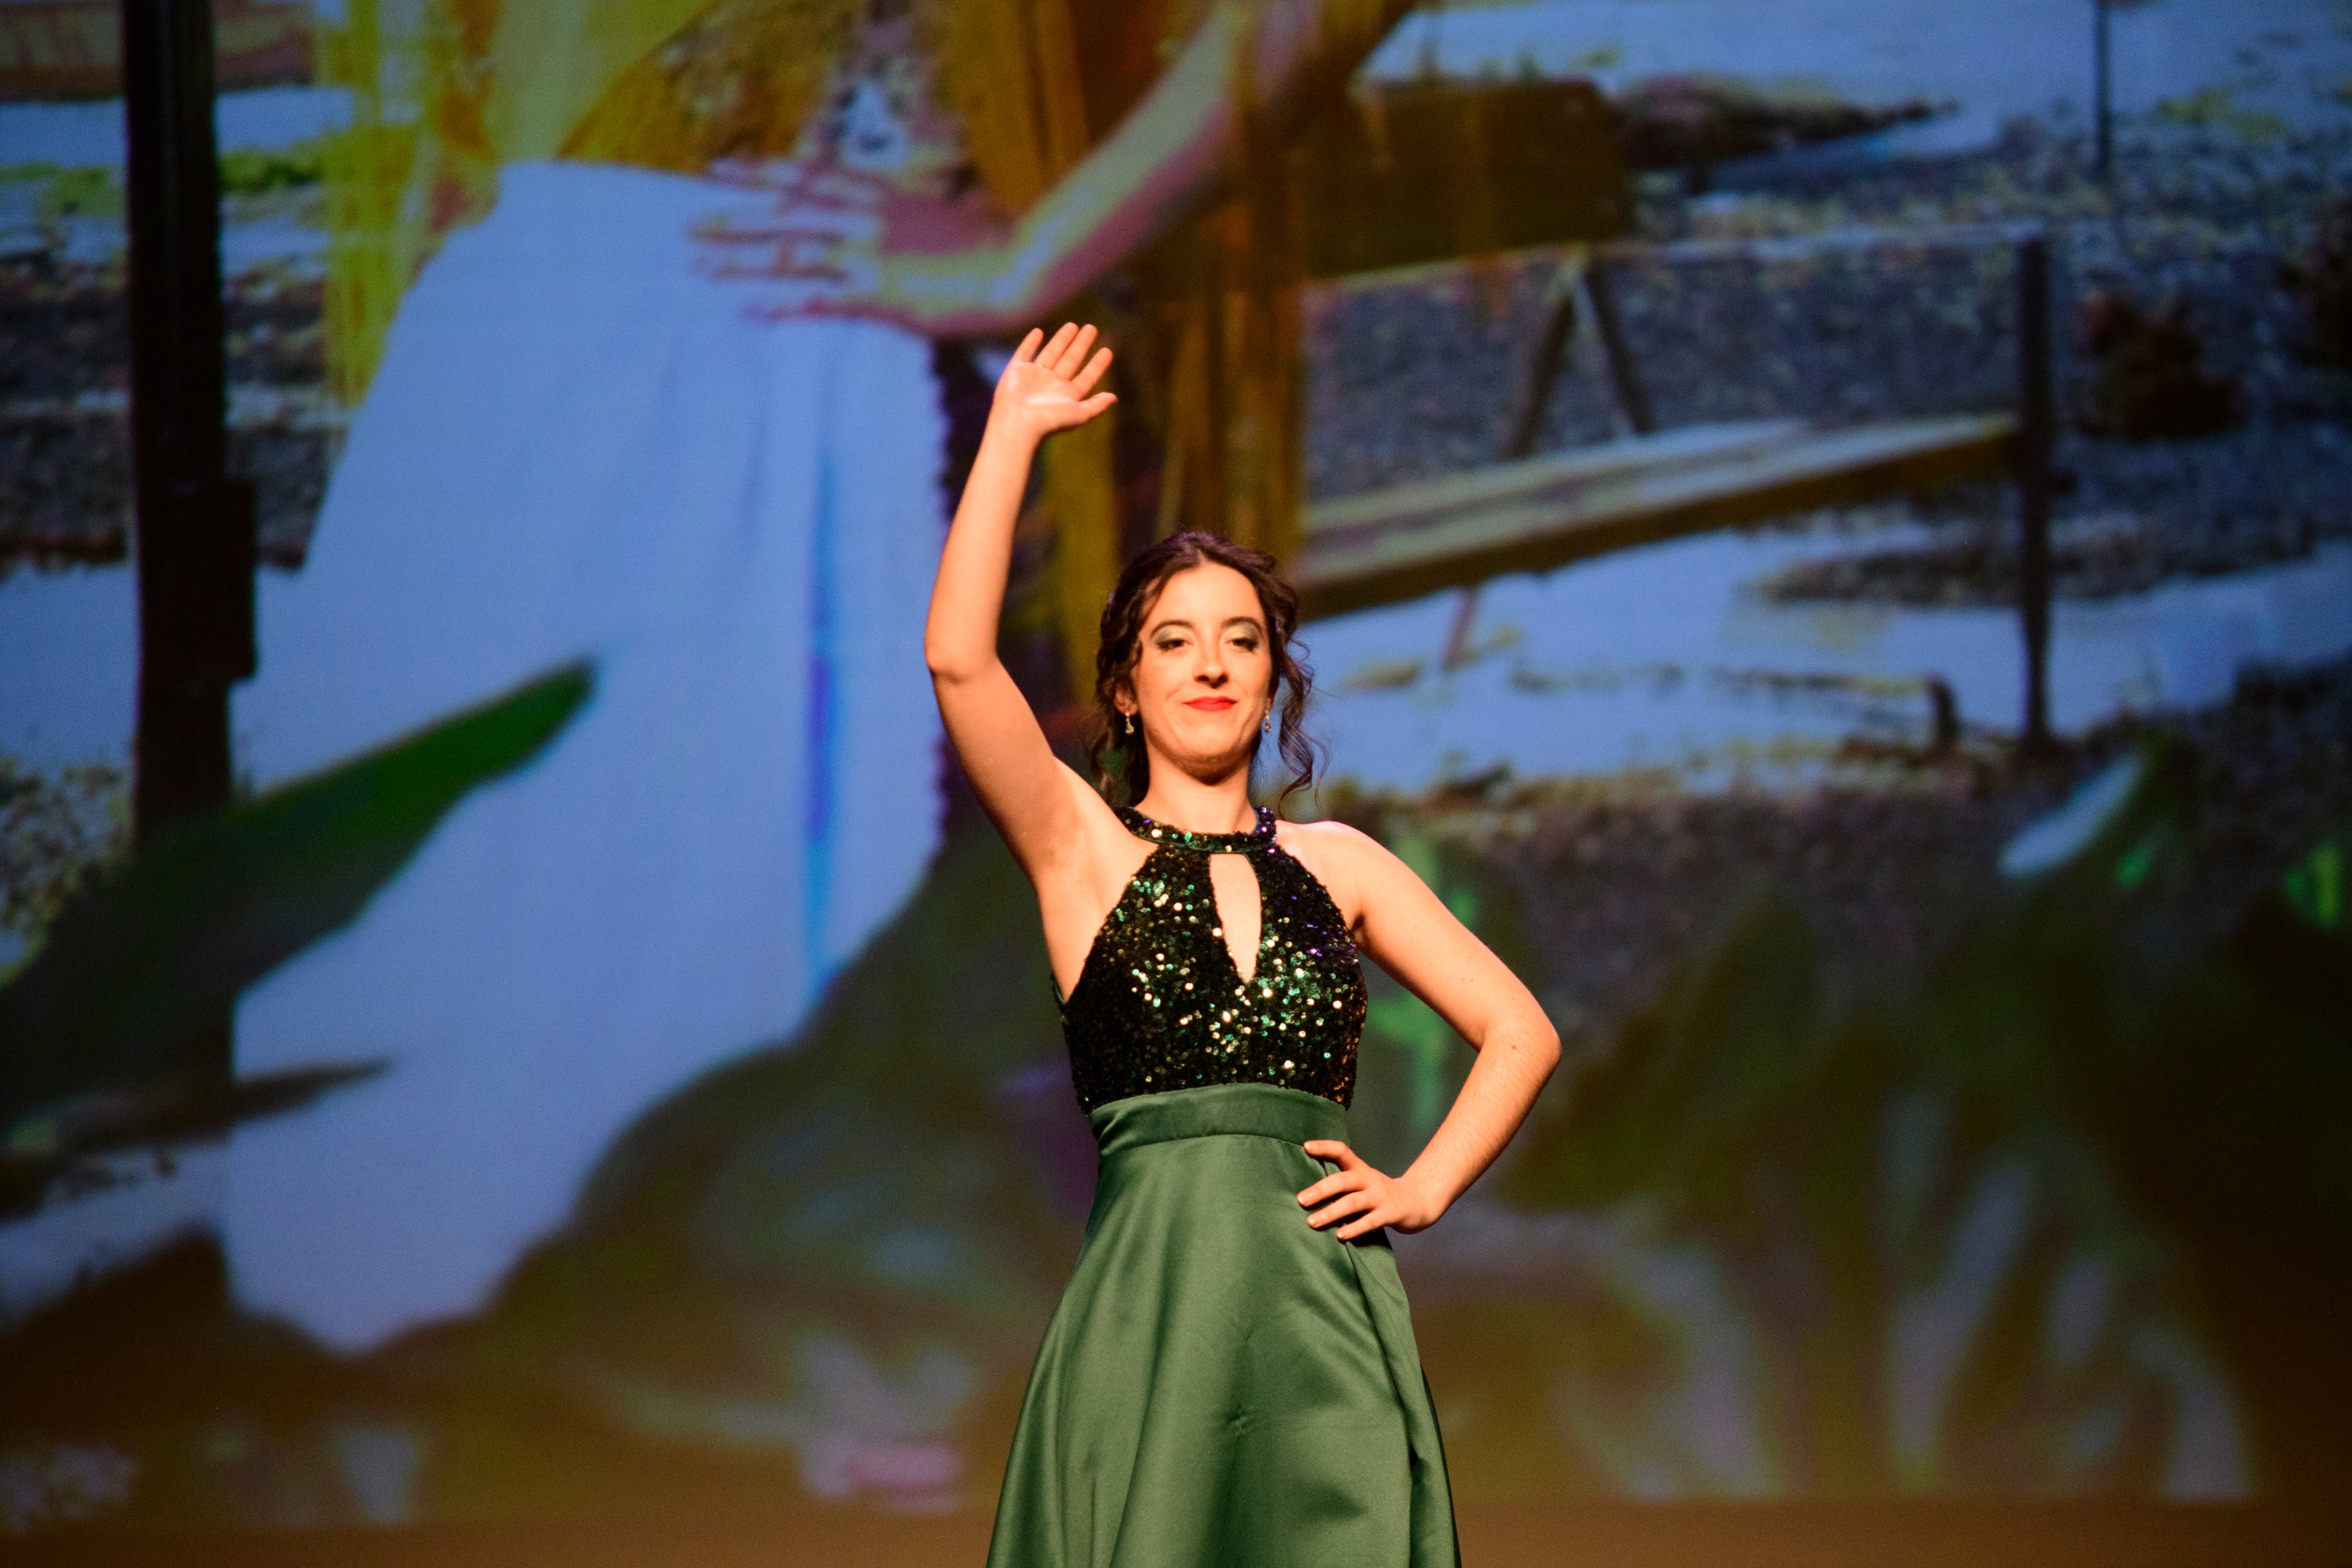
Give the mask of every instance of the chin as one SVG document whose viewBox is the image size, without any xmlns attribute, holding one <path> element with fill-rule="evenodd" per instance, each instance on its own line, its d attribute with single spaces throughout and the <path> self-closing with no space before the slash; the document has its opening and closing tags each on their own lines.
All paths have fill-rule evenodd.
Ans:
<svg viewBox="0 0 2352 1568">
<path fill-rule="evenodd" d="M 1190 752 L 1204 754 L 1213 752 L 1230 743 L 1229 727 L 1219 718 L 1187 714 L 1172 720 L 1164 732 L 1171 742 Z"/>
<path fill-rule="evenodd" d="M 1246 743 L 1237 743 L 1233 737 L 1204 737 L 1193 735 L 1178 735 L 1176 747 L 1171 748 L 1171 758 L 1197 776 L 1210 776 L 1227 771 L 1237 758 L 1246 758 Z"/>
</svg>

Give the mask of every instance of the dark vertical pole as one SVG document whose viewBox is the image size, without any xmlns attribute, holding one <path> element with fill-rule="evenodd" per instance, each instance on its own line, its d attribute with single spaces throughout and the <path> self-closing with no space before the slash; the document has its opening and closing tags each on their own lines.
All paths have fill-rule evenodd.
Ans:
<svg viewBox="0 0 2352 1568">
<path fill-rule="evenodd" d="M 2094 67 L 2095 171 L 2104 179 L 2109 173 L 2112 155 L 2112 101 L 2111 91 L 2110 16 L 2108 0 L 2093 0 L 2094 18 Z"/>
<path fill-rule="evenodd" d="M 2049 258 L 2047 236 L 2036 231 L 2018 246 L 2019 366 L 2019 434 L 2016 458 L 2020 521 L 2020 607 L 2025 655 L 2023 742 L 2029 751 L 2046 748 L 2050 741 L 2047 691 L 2047 664 L 2051 608 L 2050 558 L 2051 473 L 2054 432 Z"/>
<path fill-rule="evenodd" d="M 254 533 L 250 490 L 226 480 L 226 402 L 211 8 L 207 0 L 123 0 L 121 16 L 128 144 L 132 447 L 141 650 L 132 806 L 134 837 L 145 843 L 172 824 L 219 808 L 230 795 L 228 687 L 253 669 Z M 188 1069 L 205 1075 L 228 1071 L 228 1021 L 225 1016 L 189 1043 Z"/>
<path fill-rule="evenodd" d="M 133 830 L 144 840 L 171 823 L 220 806 L 229 791 L 227 687 L 252 670 L 252 519 L 243 494 L 226 481 L 226 402 L 211 15 L 207 0 L 123 0 L 122 21 L 128 129 L 131 405 L 141 658 Z"/>
</svg>

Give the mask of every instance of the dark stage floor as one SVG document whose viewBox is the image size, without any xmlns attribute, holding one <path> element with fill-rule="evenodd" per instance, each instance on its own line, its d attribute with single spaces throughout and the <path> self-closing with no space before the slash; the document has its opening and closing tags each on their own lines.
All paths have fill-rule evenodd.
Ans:
<svg viewBox="0 0 2352 1568">
<path fill-rule="evenodd" d="M 2352 1563 L 2352 1509 L 2232 1505 L 1888 1503 L 1873 1504 L 1772 1503 L 1557 1506 L 1486 1504 L 1463 1510 L 1459 1521 L 1465 1568 L 1571 1563 L 1577 1568 L 2317 1568 Z M 201 1536 L 94 1532 L 12 1542 L 0 1555 L 23 1568 L 98 1568 L 150 1563 L 194 1568 L 740 1568 L 810 1563 L 839 1568 L 980 1567 L 985 1554 L 989 1520 L 979 1512 L 925 1518 L 846 1510 L 786 1524 L 504 1524 Z"/>
</svg>

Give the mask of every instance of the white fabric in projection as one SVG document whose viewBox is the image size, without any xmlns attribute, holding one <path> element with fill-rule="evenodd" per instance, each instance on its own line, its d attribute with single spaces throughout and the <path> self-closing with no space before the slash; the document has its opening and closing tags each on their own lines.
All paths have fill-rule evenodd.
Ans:
<svg viewBox="0 0 2352 1568">
<path fill-rule="evenodd" d="M 509 168 L 495 211 L 450 239 L 405 299 L 299 572 L 263 582 L 260 675 L 236 695 L 240 758 L 263 785 L 350 755 L 583 654 L 598 666 L 593 700 L 534 765 L 467 798 L 356 923 L 297 958 L 244 998 L 236 1023 L 242 1071 L 324 1058 L 389 1058 L 386 1076 L 234 1137 L 225 1230 L 242 1300 L 348 1346 L 478 1304 L 526 1245 L 562 1222 L 578 1184 L 615 1134 L 655 1099 L 719 1061 L 787 1035 L 824 982 L 900 905 L 936 847 L 938 721 L 921 657 L 921 624 L 944 520 L 939 480 L 944 426 L 925 340 L 874 322 L 753 320 L 745 290 L 696 273 L 692 226 L 730 198 L 707 182 L 629 168 L 545 163 Z"/>
</svg>

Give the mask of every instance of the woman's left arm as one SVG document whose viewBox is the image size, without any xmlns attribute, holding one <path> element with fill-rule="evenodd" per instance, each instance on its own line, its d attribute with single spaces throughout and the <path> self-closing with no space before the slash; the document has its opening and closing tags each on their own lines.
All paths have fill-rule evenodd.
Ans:
<svg viewBox="0 0 2352 1568">
<path fill-rule="evenodd" d="M 1382 1226 L 1411 1233 L 1433 1223 L 1495 1160 L 1528 1111 L 1561 1056 L 1557 1031 L 1528 989 L 1402 860 L 1370 837 L 1336 824 L 1318 827 L 1328 858 L 1340 860 L 1359 912 L 1357 941 L 1360 949 L 1433 1010 L 1477 1051 L 1476 1059 L 1453 1106 L 1421 1153 L 1402 1173 L 1391 1178 L 1370 1166 L 1341 1142 L 1314 1141 L 1304 1145 L 1309 1154 L 1339 1162 L 1342 1168 L 1298 1194 L 1314 1226 L 1339 1226 L 1336 1235 L 1349 1240 Z"/>
<path fill-rule="evenodd" d="M 795 292 L 766 308 L 768 315 L 844 314 L 880 317 L 931 336 L 984 336 L 1025 326 L 1055 309 L 1212 197 L 1224 180 L 1247 115 L 1254 134 L 1280 139 L 1318 101 L 1318 90 L 1346 80 L 1413 3 L 1408 0 L 1223 0 L 1212 5 L 1166 69 L 1122 120 L 994 243 L 975 239 L 933 250 L 892 248 L 875 212 L 849 210 L 879 195 L 835 172 L 785 191 L 786 212 L 768 222 L 713 221 L 702 236 L 728 258 L 711 264 L 720 277 L 795 281 Z M 828 233 L 813 228 L 806 204 L 841 206 L 839 225 Z"/>
</svg>

